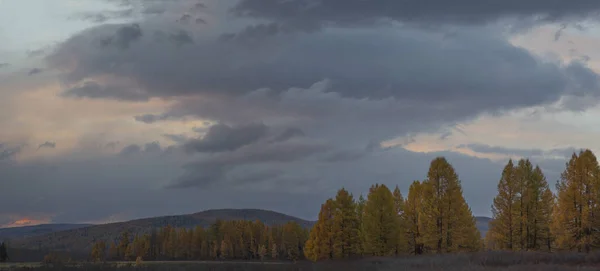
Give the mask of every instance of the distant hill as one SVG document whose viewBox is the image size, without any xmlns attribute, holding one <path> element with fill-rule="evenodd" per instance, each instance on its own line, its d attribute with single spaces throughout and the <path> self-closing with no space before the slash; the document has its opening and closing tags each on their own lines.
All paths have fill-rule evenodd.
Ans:
<svg viewBox="0 0 600 271">
<path fill-rule="evenodd" d="M 307 229 L 312 226 L 314 222 L 309 221 L 272 211 L 253 209 L 215 209 L 192 214 L 156 217 L 140 219 L 122 222 L 98 225 L 55 232 L 37 236 L 29 237 L 12 241 L 11 246 L 16 248 L 31 249 L 79 251 L 89 250 L 94 241 L 99 240 L 116 240 L 121 232 L 126 231 L 134 233 L 148 233 L 154 228 L 160 228 L 169 225 L 176 227 L 192 228 L 197 226 L 208 227 L 217 220 L 259 220 L 268 225 L 272 225 L 283 224 L 292 221 L 296 222 Z"/>
<path fill-rule="evenodd" d="M 0 228 L 0 240 L 22 239 L 23 238 L 38 236 L 55 232 L 68 230 L 92 226 L 91 224 L 40 224 L 42 225 L 28 226 L 8 228 Z"/>
<path fill-rule="evenodd" d="M 480 232 L 483 238 L 485 235 L 489 229 L 489 223 L 491 220 L 491 218 L 487 217 L 476 217 L 476 226 L 477 228 Z"/>
</svg>

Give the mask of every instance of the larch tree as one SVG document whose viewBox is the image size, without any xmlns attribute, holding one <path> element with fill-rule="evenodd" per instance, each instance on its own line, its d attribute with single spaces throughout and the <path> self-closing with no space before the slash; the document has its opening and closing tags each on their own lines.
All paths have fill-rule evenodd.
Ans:
<svg viewBox="0 0 600 271">
<path fill-rule="evenodd" d="M 600 234 L 597 226 L 600 213 L 599 208 L 599 186 L 600 168 L 597 160 L 594 154 L 589 150 L 582 150 L 578 156 L 575 152 L 570 160 L 566 164 L 566 168 L 557 184 L 557 200 L 552 230 L 553 237 L 556 238 L 556 247 L 563 250 L 575 250 L 579 252 L 588 252 L 594 248 L 599 246 Z"/>
<path fill-rule="evenodd" d="M 334 234 L 333 230 L 335 209 L 335 201 L 329 198 L 325 203 L 321 205 L 321 209 L 316 223 L 313 227 L 309 235 L 309 238 L 305 244 L 305 257 L 314 261 L 332 259 L 334 256 Z"/>
<path fill-rule="evenodd" d="M 332 228 L 333 232 L 333 255 L 335 259 L 344 259 L 358 256 L 360 253 L 360 222 L 358 218 L 356 204 L 352 195 L 346 190 L 342 188 L 337 194 L 335 200 L 335 208 L 333 218 L 333 223 Z"/>
<path fill-rule="evenodd" d="M 498 193 L 493 200 L 492 211 L 492 220 L 490 223 L 490 228 L 487 233 L 488 244 L 492 249 L 507 250 L 512 250 L 516 247 L 515 245 L 519 215 L 516 209 L 516 204 L 518 197 L 518 189 L 515 177 L 515 169 L 512 160 L 509 160 L 507 164 L 502 171 L 502 175 L 498 184 Z"/>
<path fill-rule="evenodd" d="M 427 175 L 427 179 L 423 184 L 424 188 L 423 193 L 424 202 L 422 218 L 423 218 L 424 239 L 425 247 L 438 253 L 444 253 L 460 251 L 471 251 L 479 249 L 481 245 L 481 238 L 476 227 L 475 220 L 462 194 L 462 188 L 458 176 L 453 168 L 444 157 L 438 157 L 432 161 Z"/>
<path fill-rule="evenodd" d="M 366 200 L 364 198 L 362 194 L 361 194 L 357 202 L 356 206 L 356 210 L 359 223 L 359 241 L 360 239 L 359 246 L 359 253 L 362 255 L 364 252 L 364 224 L 363 222 L 364 208 L 366 204 Z"/>
<path fill-rule="evenodd" d="M 423 254 L 423 250 L 422 229 L 421 214 L 423 206 L 423 201 L 422 184 L 418 181 L 414 181 L 409 188 L 409 192 L 405 204 L 405 209 L 404 213 L 406 230 L 406 234 L 409 252 L 410 253 L 416 255 Z"/>
<path fill-rule="evenodd" d="M 371 187 L 367 199 L 364 209 L 363 218 L 364 240 L 364 245 L 365 255 L 374 256 L 390 256 L 395 254 L 398 241 L 398 236 L 400 232 L 400 224 L 399 219 L 394 202 L 394 198 L 392 193 L 387 186 L 376 184 Z"/>
<path fill-rule="evenodd" d="M 405 254 L 409 251 L 406 233 L 406 225 L 405 204 L 405 200 L 398 186 L 396 186 L 393 192 L 394 202 L 395 207 L 398 218 L 398 238 L 395 251 L 396 256 L 397 255 Z"/>
</svg>

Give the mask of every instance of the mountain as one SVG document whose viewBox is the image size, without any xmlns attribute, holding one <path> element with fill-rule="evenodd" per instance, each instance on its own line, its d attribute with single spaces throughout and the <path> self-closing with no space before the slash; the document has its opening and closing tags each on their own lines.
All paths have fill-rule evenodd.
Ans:
<svg viewBox="0 0 600 271">
<path fill-rule="evenodd" d="M 476 226 L 477 228 L 480 232 L 482 236 L 483 238 L 489 229 L 489 223 L 491 220 L 491 218 L 487 217 L 475 217 L 476 219 Z"/>
<path fill-rule="evenodd" d="M 23 238 L 38 236 L 48 234 L 54 232 L 62 231 L 81 228 L 85 227 L 92 226 L 91 224 L 40 224 L 42 225 L 28 226 L 8 228 L 0 228 L 0 240 L 22 239 Z"/>
<path fill-rule="evenodd" d="M 185 215 L 164 216 L 160 217 L 147 218 L 115 223 L 97 225 L 61 231 L 11 241 L 11 247 L 26 249 L 61 250 L 76 251 L 88 251 L 95 240 L 115 240 L 124 231 L 135 233 L 147 233 L 156 228 L 160 228 L 169 225 L 176 227 L 192 228 L 197 226 L 208 227 L 217 220 L 259 220 L 268 225 L 272 225 L 283 224 L 291 221 L 296 222 L 307 229 L 315 223 L 305 220 L 273 211 L 254 209 L 216 209 Z"/>
</svg>

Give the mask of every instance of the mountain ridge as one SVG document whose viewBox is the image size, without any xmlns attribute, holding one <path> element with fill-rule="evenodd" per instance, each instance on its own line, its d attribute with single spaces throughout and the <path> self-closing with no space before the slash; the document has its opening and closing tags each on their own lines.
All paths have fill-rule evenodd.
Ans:
<svg viewBox="0 0 600 271">
<path fill-rule="evenodd" d="M 218 220 L 257 220 L 261 221 L 267 225 L 274 225 L 283 224 L 289 222 L 296 222 L 305 228 L 309 229 L 317 222 L 303 219 L 274 211 L 261 209 L 211 209 L 189 214 L 162 216 L 142 218 L 126 221 L 80 227 L 58 231 L 12 240 L 10 245 L 16 248 L 25 249 L 61 250 L 70 251 L 88 251 L 91 247 L 92 243 L 98 240 L 108 241 L 117 239 L 121 232 L 126 231 L 133 233 L 149 233 L 151 230 L 167 226 L 190 228 L 198 226 L 207 227 Z M 489 228 L 488 223 L 492 219 L 488 217 L 476 216 L 477 227 L 483 237 Z"/>
</svg>

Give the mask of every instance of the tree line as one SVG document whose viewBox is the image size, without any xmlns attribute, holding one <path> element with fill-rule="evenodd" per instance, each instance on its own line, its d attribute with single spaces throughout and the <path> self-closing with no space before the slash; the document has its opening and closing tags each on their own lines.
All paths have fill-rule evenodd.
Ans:
<svg viewBox="0 0 600 271">
<path fill-rule="evenodd" d="M 586 149 L 572 155 L 556 184 L 556 194 L 552 193 L 541 170 L 537 167 L 533 168 L 529 160 L 520 160 L 515 167 L 510 160 L 504 169 L 498 187 L 498 194 L 494 200 L 493 208 L 494 214 L 490 232 L 486 237 L 490 247 L 495 249 L 512 250 L 525 250 L 566 251 L 589 252 L 600 247 L 600 167 L 596 157 L 591 150 Z"/>
<path fill-rule="evenodd" d="M 94 261 L 117 260 L 131 261 L 136 259 L 151 260 L 298 260 L 303 258 L 303 248 L 308 236 L 308 231 L 295 222 L 291 222 L 281 225 L 268 226 L 259 221 L 247 221 L 243 220 L 231 221 L 224 221 L 218 220 L 207 228 L 197 227 L 190 229 L 167 226 L 147 234 L 133 236 L 127 231 L 122 232 L 118 240 L 106 242 L 102 241 L 95 242 L 92 247 L 90 259 Z"/>
<path fill-rule="evenodd" d="M 107 254 L 104 242 L 95 243 L 91 258 L 99 259 L 106 255 L 110 259 L 121 259 L 130 260 L 140 256 L 144 259 L 197 259 L 292 260 L 307 259 L 313 261 L 344 259 L 375 256 L 389 256 L 470 252 L 482 250 L 533 251 L 568 251 L 589 252 L 600 247 L 600 167 L 594 154 L 588 149 L 573 154 L 556 185 L 556 193 L 552 192 L 544 174 L 539 166 L 534 166 L 529 159 L 521 159 L 515 163 L 511 158 L 503 169 L 497 185 L 498 192 L 491 207 L 492 217 L 488 233 L 482 238 L 476 226 L 476 220 L 464 198 L 460 179 L 452 165 L 442 156 L 432 160 L 425 181 L 413 181 L 405 198 L 397 185 L 393 190 L 382 184 L 371 185 L 366 198 L 362 195 L 357 199 L 343 187 L 334 197 L 322 203 L 317 221 L 309 232 L 293 222 L 280 226 L 267 226 L 258 221 L 219 221 L 206 229 L 199 227 L 191 230 L 166 227 L 149 235 L 137 236 L 130 243 L 128 234 L 124 232 L 119 241 L 110 244 Z"/>
</svg>

